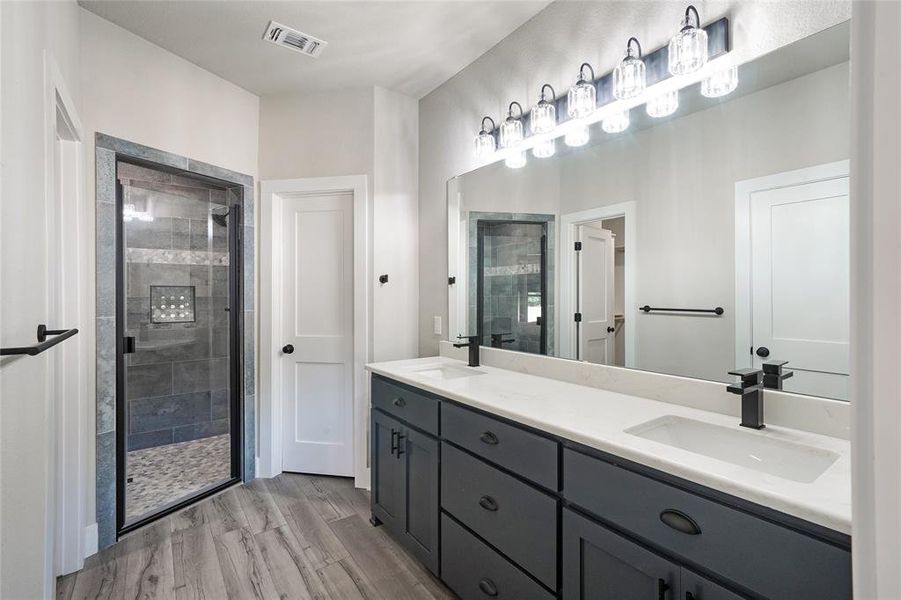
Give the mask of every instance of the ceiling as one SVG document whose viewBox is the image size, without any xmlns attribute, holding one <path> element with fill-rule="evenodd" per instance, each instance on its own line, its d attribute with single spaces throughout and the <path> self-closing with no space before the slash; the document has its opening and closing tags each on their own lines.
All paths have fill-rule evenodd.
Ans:
<svg viewBox="0 0 901 600">
<path fill-rule="evenodd" d="M 348 87 L 379 85 L 419 99 L 461 70 L 549 4 L 551 0 L 449 1 L 287 1 L 127 0 L 79 0 L 82 7 L 257 95 L 304 91 L 324 91 Z M 262 41 L 262 36 L 270 19 L 328 42 L 321 56 L 315 59 Z"/>
</svg>

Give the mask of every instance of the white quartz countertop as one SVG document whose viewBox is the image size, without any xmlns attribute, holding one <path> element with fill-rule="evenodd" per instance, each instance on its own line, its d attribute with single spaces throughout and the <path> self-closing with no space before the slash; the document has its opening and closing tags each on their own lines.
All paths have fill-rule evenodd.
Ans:
<svg viewBox="0 0 901 600">
<path fill-rule="evenodd" d="M 426 358 L 368 364 L 366 369 L 387 377 L 564 438 L 826 527 L 850 535 L 851 531 L 851 497 L 850 444 L 847 440 L 771 425 L 760 431 L 740 429 L 750 435 L 797 443 L 838 454 L 839 458 L 811 483 L 804 483 L 779 477 L 627 433 L 626 430 L 657 418 L 671 415 L 737 429 L 736 417 L 487 366 L 473 368 L 484 373 L 476 376 L 443 379 L 421 372 L 429 367 L 453 366 L 469 369 L 465 362 L 443 357 Z"/>
</svg>

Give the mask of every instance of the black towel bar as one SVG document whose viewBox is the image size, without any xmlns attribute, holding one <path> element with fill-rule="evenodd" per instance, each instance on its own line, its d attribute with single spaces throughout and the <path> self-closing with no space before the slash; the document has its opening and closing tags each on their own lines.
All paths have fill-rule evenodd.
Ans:
<svg viewBox="0 0 901 600">
<path fill-rule="evenodd" d="M 79 330 L 75 328 L 66 330 L 48 330 L 45 324 L 39 324 L 37 328 L 37 344 L 32 346 L 20 347 L 0 348 L 0 356 L 13 355 L 28 355 L 33 356 L 38 354 L 77 334 Z M 48 336 L 55 336 L 48 340 Z"/>
<path fill-rule="evenodd" d="M 724 314 L 724 309 L 721 307 L 717 307 L 713 309 L 702 309 L 680 308 L 670 308 L 652 307 L 648 305 L 645 305 L 638 308 L 645 313 L 649 313 L 652 311 L 686 313 L 706 313 L 713 314 L 720 316 Z"/>
</svg>

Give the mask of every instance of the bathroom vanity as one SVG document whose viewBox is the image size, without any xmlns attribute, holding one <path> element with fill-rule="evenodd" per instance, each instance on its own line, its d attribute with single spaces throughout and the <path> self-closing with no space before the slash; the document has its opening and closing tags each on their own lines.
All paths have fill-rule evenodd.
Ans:
<svg viewBox="0 0 901 600">
<path fill-rule="evenodd" d="M 471 368 L 459 360 L 432 358 L 371 365 L 372 521 L 381 525 L 461 598 L 727 600 L 743 598 L 842 599 L 851 597 L 849 444 L 845 440 L 776 426 L 758 432 L 741 430 L 735 417 L 486 366 Z"/>
</svg>

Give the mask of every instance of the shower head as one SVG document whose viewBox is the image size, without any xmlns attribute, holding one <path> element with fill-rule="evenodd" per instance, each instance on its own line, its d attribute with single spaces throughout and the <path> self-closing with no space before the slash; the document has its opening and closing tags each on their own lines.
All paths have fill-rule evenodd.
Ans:
<svg viewBox="0 0 901 600">
<path fill-rule="evenodd" d="M 224 213 L 213 213 L 211 216 L 214 222 L 218 225 L 222 227 L 227 227 L 227 219 L 229 212 L 227 209 Z"/>
</svg>

